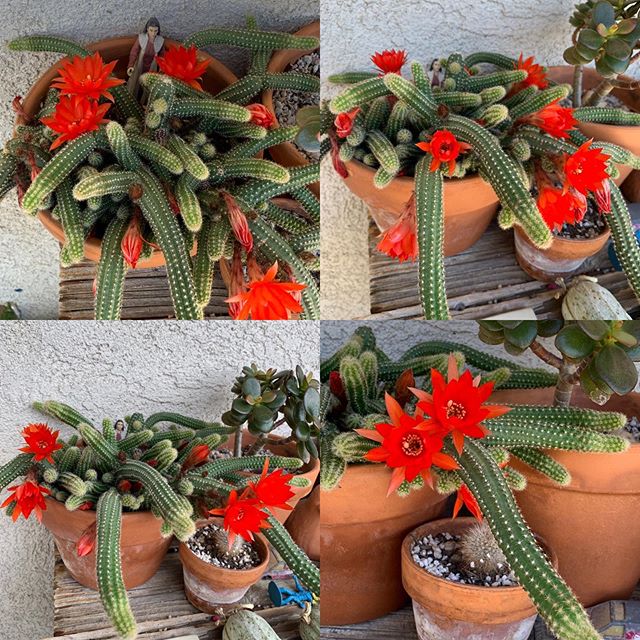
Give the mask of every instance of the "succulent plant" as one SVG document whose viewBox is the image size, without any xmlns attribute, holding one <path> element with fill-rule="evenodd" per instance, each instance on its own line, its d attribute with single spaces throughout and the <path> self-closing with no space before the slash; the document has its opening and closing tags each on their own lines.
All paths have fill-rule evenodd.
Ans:
<svg viewBox="0 0 640 640">
<path fill-rule="evenodd" d="M 616 163 L 640 168 L 640 158 L 615 144 L 596 142 L 590 149 L 589 142 L 575 126 L 576 120 L 610 121 L 614 116 L 586 107 L 573 112 L 559 103 L 571 94 L 572 86 L 549 82 L 544 69 L 530 60 L 517 60 L 501 54 L 481 52 L 465 57 L 456 52 L 444 61 L 445 77 L 439 86 L 432 86 L 421 62 L 411 63 L 411 77 L 403 77 L 399 69 L 384 74 L 347 72 L 329 77 L 332 82 L 350 85 L 323 106 L 323 132 L 331 143 L 334 166 L 341 176 L 349 175 L 345 163 L 356 161 L 375 169 L 373 184 L 377 189 L 387 189 L 397 175 L 414 177 L 414 192 L 398 222 L 385 232 L 377 248 L 398 260 L 419 259 L 419 296 L 426 319 L 447 319 L 449 315 L 446 296 L 444 265 L 444 182 L 477 174 L 492 186 L 502 207 L 497 221 L 503 230 L 518 226 L 538 249 L 548 249 L 553 239 L 552 231 L 563 223 L 579 223 L 587 210 L 587 198 L 594 200 L 608 224 L 623 269 L 637 297 L 640 293 L 640 254 L 633 235 L 628 208 L 612 179 L 618 175 Z M 574 188 L 569 163 L 597 149 L 602 152 L 597 161 L 603 175 L 587 189 L 583 183 Z M 563 193 L 567 201 L 551 206 L 541 198 L 551 193 L 555 204 Z M 640 122 L 638 114 L 626 114 L 626 119 Z"/>
<path fill-rule="evenodd" d="M 461 534 L 457 550 L 462 566 L 467 574 L 473 575 L 483 581 L 488 577 L 494 577 L 502 571 L 507 563 L 505 557 L 488 525 L 484 521 L 473 525 Z"/>
<path fill-rule="evenodd" d="M 321 126 L 321 115 L 319 106 L 308 105 L 299 109 L 296 115 L 296 123 L 300 129 L 295 139 L 296 144 L 309 153 L 320 153 L 320 140 L 319 138 Z"/>
<path fill-rule="evenodd" d="M 64 134 L 51 146 L 56 118 L 62 119 L 62 102 L 80 97 L 62 95 L 58 88 L 51 87 L 38 114 L 26 114 L 18 101 L 15 105 L 23 120 L 0 156 L 0 193 L 4 195 L 17 185 L 22 210 L 32 215 L 46 209 L 61 223 L 66 239 L 60 255 L 63 266 L 82 261 L 84 240 L 96 236 L 103 244 L 97 272 L 95 313 L 96 319 L 116 319 L 120 316 L 126 271 L 157 248 L 163 252 L 176 318 L 199 319 L 210 299 L 212 278 L 217 262 L 232 298 L 245 290 L 248 283 L 260 280 L 267 267 L 278 262 L 280 277 L 304 285 L 301 297 L 303 318 L 318 318 L 319 201 L 307 187 L 319 178 L 318 163 L 290 170 L 260 156 L 272 146 L 294 139 L 299 127 L 268 128 L 274 117 L 262 105 L 249 103 L 266 88 L 287 88 L 302 91 L 318 91 L 318 77 L 299 73 L 269 73 L 265 70 L 272 51 L 282 48 L 316 47 L 318 39 L 261 31 L 252 22 L 247 29 L 210 28 L 191 35 L 184 42 L 183 49 L 221 44 L 248 49 L 253 57 L 247 74 L 215 95 L 162 72 L 150 72 L 140 77 L 147 96 L 146 104 L 133 97 L 124 84 L 110 87 L 114 105 L 102 98 L 81 103 L 88 115 L 98 110 L 94 126 L 81 135 Z M 87 48 L 65 39 L 45 36 L 30 36 L 11 41 L 11 50 L 51 51 L 81 58 L 91 55 Z M 296 213 L 271 201 L 286 194 L 301 204 Z M 100 119 L 107 110 L 109 121 Z M 230 309 L 235 317 L 237 306 Z"/>
<path fill-rule="evenodd" d="M 544 451 L 548 449 L 584 451 L 619 452 L 628 449 L 629 441 L 615 434 L 627 422 L 624 414 L 560 406 L 536 406 L 516 405 L 507 407 L 485 404 L 494 413 L 482 423 L 488 432 L 483 436 L 465 436 L 463 445 L 452 431 L 441 440 L 441 452 L 450 457 L 432 463 L 428 470 L 436 491 L 446 494 L 458 491 L 458 503 L 467 504 L 472 512 L 483 516 L 505 559 L 551 629 L 559 640 L 590 639 L 600 638 L 575 596 L 551 565 L 524 521 L 512 492 L 526 488 L 526 478 L 510 465 L 511 458 L 516 458 L 558 483 L 568 484 L 572 481 L 568 470 Z M 428 417 L 415 411 L 427 411 L 424 392 L 431 394 L 436 374 L 428 375 L 433 368 L 443 376 L 454 368 L 469 368 L 471 375 L 464 374 L 467 386 L 478 375 L 481 379 L 474 386 L 490 381 L 497 388 L 529 388 L 554 384 L 559 376 L 543 370 L 528 368 L 512 360 L 496 357 L 465 345 L 439 341 L 418 343 L 393 362 L 376 343 L 375 336 L 369 327 L 360 327 L 352 337 L 321 366 L 322 387 L 320 448 L 321 462 L 321 490 L 329 491 L 336 489 L 349 464 L 369 464 L 381 456 L 366 457 L 372 448 L 381 444 L 382 434 L 393 428 L 403 429 Z M 396 488 L 400 496 L 421 489 L 425 483 L 425 472 L 409 481 L 405 467 L 405 480 Z M 381 425 L 385 424 L 374 438 L 368 437 L 368 431 Z M 466 407 L 447 404 L 447 410 L 468 411 Z M 441 376 L 438 389 L 442 400 L 444 380 Z M 468 401 L 458 395 L 455 404 Z M 400 410 L 405 417 L 397 423 Z M 408 387 L 418 388 L 412 393 L 407 392 Z M 549 323 L 543 330 L 552 331 Z M 434 394 L 429 401 L 437 402 Z"/>
</svg>

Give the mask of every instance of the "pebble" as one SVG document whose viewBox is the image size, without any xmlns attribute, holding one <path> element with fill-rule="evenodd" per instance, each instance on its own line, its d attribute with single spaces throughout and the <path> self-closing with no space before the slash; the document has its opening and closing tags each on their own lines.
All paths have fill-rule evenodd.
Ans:
<svg viewBox="0 0 640 640">
<path fill-rule="evenodd" d="M 217 525 L 208 525 L 201 528 L 188 540 L 187 545 L 192 552 L 200 559 L 211 564 L 222 568 L 233 569 L 246 569 L 254 567 L 260 564 L 261 560 L 259 555 L 253 544 L 247 542 L 243 542 L 241 552 L 232 556 L 227 554 L 220 556 L 213 541 L 209 535 L 214 531 L 218 531 L 222 528 Z"/>
<path fill-rule="evenodd" d="M 625 426 L 625 429 L 631 436 L 632 441 L 636 442 L 640 442 L 640 421 L 637 417 L 633 416 L 629 420 Z"/>
</svg>

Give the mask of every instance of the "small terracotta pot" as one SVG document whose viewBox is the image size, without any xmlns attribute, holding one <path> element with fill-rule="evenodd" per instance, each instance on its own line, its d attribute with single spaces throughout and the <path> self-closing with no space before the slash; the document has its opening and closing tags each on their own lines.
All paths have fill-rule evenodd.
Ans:
<svg viewBox="0 0 640 640">
<path fill-rule="evenodd" d="M 472 518 L 444 519 L 423 525 L 414 530 L 404 539 L 401 557 L 403 585 L 413 600 L 413 608 L 417 632 L 419 640 L 527 640 L 536 621 L 537 610 L 522 587 L 486 587 L 459 584 L 436 576 L 416 565 L 412 558 L 411 549 L 414 539 L 429 535 L 436 535 L 446 532 L 457 536 L 477 522 Z"/>
<path fill-rule="evenodd" d="M 156 573 L 166 554 L 172 538 L 163 538 L 161 534 L 161 521 L 149 512 L 123 513 L 121 535 L 121 549 L 122 569 L 125 586 L 128 589 L 142 585 Z M 88 527 L 96 522 L 96 511 L 68 511 L 63 504 L 52 498 L 46 498 L 47 509 L 42 512 L 42 523 L 53 535 L 56 546 L 66 567 L 76 581 L 93 590 L 97 589 L 95 550 L 83 557 L 78 557 L 76 550 L 77 542 Z"/>
<path fill-rule="evenodd" d="M 401 498 L 394 494 L 386 498 L 391 473 L 386 466 L 379 464 L 349 465 L 338 487 L 321 495 L 321 546 L 322 568 L 321 591 L 322 608 L 321 619 L 322 625 L 343 625 L 371 620 L 401 608 L 407 599 L 402 583 L 399 559 L 403 537 L 419 523 L 437 519 L 443 514 L 447 499 L 427 487 Z"/>
<path fill-rule="evenodd" d="M 558 556 L 560 572 L 586 607 L 609 600 L 627 600 L 640 580 L 640 557 L 637 532 L 640 526 L 640 444 L 634 443 L 627 452 L 611 454 L 552 451 L 547 453 L 570 470 L 572 481 L 568 487 L 559 486 L 525 465 L 515 461 L 514 466 L 528 477 L 528 488 L 515 494 L 527 523 L 545 539 Z M 581 391 L 575 390 L 572 405 L 594 409 L 620 411 L 629 416 L 640 416 L 640 394 L 634 393 L 621 397 L 616 395 L 602 407 L 595 405 Z M 552 405 L 554 389 L 505 390 L 493 393 L 492 402 Z"/>
<path fill-rule="evenodd" d="M 636 155 L 640 155 L 640 127 L 579 122 L 578 128 L 584 135 L 597 141 L 599 140 L 616 144 L 631 151 Z M 635 112 L 640 111 L 640 90 L 625 90 L 617 88 L 610 93 Z M 554 82 L 573 84 L 574 67 L 566 66 L 551 66 L 548 71 L 550 77 Z M 583 71 L 583 90 L 588 91 L 600 84 L 602 78 L 594 69 L 585 67 Z M 616 184 L 621 185 L 632 171 L 631 166 L 617 165 L 621 175 L 615 180 Z M 623 81 L 633 82 L 634 79 L 624 75 L 619 77 Z"/>
<path fill-rule="evenodd" d="M 119 60 L 114 70 L 114 75 L 121 78 L 126 78 L 126 68 L 129 54 L 137 36 L 128 36 L 108 39 L 87 45 L 87 49 L 99 52 L 105 62 Z M 209 64 L 203 78 L 203 85 L 206 90 L 214 94 L 236 81 L 237 77 L 223 64 L 205 52 L 198 51 L 198 60 L 207 60 Z M 23 106 L 26 113 L 33 117 L 38 112 L 51 84 L 58 74 L 57 73 L 65 58 L 52 66 L 36 81 L 23 101 Z M 59 242 L 63 243 L 65 238 L 61 223 L 53 218 L 49 211 L 42 211 L 37 215 L 43 225 Z M 89 237 L 85 242 L 84 249 L 85 257 L 95 262 L 100 261 L 101 247 L 101 240 Z M 162 266 L 165 262 L 162 252 L 155 250 L 149 258 L 138 262 L 138 268 L 148 268 Z M 171 46 L 177 46 L 181 43 L 166 38 L 165 43 Z M 23 124 L 22 118 L 18 117 L 15 124 Z M 196 253 L 194 248 L 192 254 Z"/>
<path fill-rule="evenodd" d="M 307 486 L 303 487 L 291 486 L 294 495 L 287 503 L 295 509 L 300 500 L 301 500 L 310 494 L 313 488 L 320 471 L 320 461 L 313 457 L 309 462 L 304 465 L 296 475 L 297 479 L 302 477 L 308 480 Z M 284 438 L 277 436 L 270 436 L 265 446 L 267 450 L 278 456 L 291 457 L 298 457 L 296 446 L 294 443 L 280 444 Z M 272 515 L 280 522 L 284 524 L 293 512 L 293 511 L 274 508 L 271 511 Z M 255 437 L 245 430 L 243 433 L 243 446 L 246 444 L 252 444 L 256 441 Z M 227 442 L 227 446 L 232 449 L 235 442 L 235 436 L 231 436 Z"/>
<path fill-rule="evenodd" d="M 273 160 L 285 167 L 295 167 L 309 165 L 308 159 L 291 141 L 269 148 L 269 153 Z M 273 54 L 267 68 L 268 73 L 283 73 L 287 67 L 304 55 L 317 50 L 297 50 L 288 49 L 277 51 Z M 305 36 L 320 37 L 320 21 L 315 21 L 296 32 L 294 36 Z M 273 90 L 267 89 L 262 94 L 262 103 L 274 114 Z M 319 182 L 308 185 L 317 197 L 319 195 Z M 275 126 L 279 127 L 277 120 Z"/>
<path fill-rule="evenodd" d="M 320 489 L 318 485 L 308 497 L 300 502 L 286 523 L 286 527 L 296 544 L 301 547 L 312 560 L 320 561 Z"/>
<path fill-rule="evenodd" d="M 552 282 L 557 278 L 571 275 L 581 266 L 586 259 L 596 254 L 605 247 L 610 236 L 610 232 L 608 229 L 597 237 L 589 239 L 571 239 L 554 236 L 550 248 L 543 250 L 534 245 L 519 227 L 515 227 L 514 234 L 516 258 L 521 268 L 532 277 L 537 280 Z"/>
<path fill-rule="evenodd" d="M 255 542 L 256 547 L 262 561 L 258 566 L 248 569 L 234 570 L 218 567 L 202 560 L 193 553 L 185 543 L 181 543 L 179 549 L 179 556 L 183 566 L 183 571 L 185 592 L 189 601 L 195 607 L 201 611 L 213 614 L 220 605 L 238 602 L 246 593 L 250 587 L 260 580 L 268 568 L 270 555 L 268 545 L 260 535 L 255 535 Z M 196 528 L 201 528 L 212 523 L 221 524 L 223 519 L 214 518 L 209 520 L 196 522 Z"/>
<path fill-rule="evenodd" d="M 444 210 L 445 218 L 444 251 L 446 256 L 456 255 L 469 248 L 480 238 L 491 222 L 498 209 L 499 203 L 498 198 L 490 184 L 476 175 L 460 179 L 454 178 L 444 180 Z M 369 206 L 371 215 L 382 233 L 395 223 L 402 213 L 414 190 L 414 179 L 410 177 L 395 178 L 385 189 L 378 189 L 372 184 L 375 170 L 357 161 L 353 160 L 345 164 L 349 176 L 343 179 L 348 188 Z"/>
</svg>

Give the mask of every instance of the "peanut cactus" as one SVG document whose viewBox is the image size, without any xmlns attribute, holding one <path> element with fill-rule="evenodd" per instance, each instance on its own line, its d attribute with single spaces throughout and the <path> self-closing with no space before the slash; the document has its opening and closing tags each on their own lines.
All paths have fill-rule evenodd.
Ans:
<svg viewBox="0 0 640 640">
<path fill-rule="evenodd" d="M 479 439 L 465 437 L 463 450 L 456 449 L 450 434 L 444 438 L 444 451 L 458 462 L 459 468 L 451 471 L 431 466 L 435 490 L 446 495 L 465 487 L 472 493 L 502 553 L 549 627 L 560 640 L 600 637 L 577 599 L 540 549 L 519 510 L 512 491 L 526 489 L 526 477 L 510 465 L 511 458 L 516 458 L 559 484 L 568 485 L 572 481 L 569 471 L 544 451 L 549 449 L 613 453 L 627 450 L 629 441 L 617 434 L 628 418 L 621 413 L 590 410 L 567 406 L 536 406 L 514 405 L 508 412 L 483 421 L 489 434 Z M 322 378 L 329 381 L 322 402 L 323 412 L 320 438 L 321 490 L 335 490 L 349 465 L 368 463 L 367 454 L 381 443 L 365 436 L 380 423 L 393 424 L 385 410 L 370 415 L 370 401 L 380 399 L 384 393 L 393 394 L 407 413 L 412 414 L 416 400 L 409 391 L 410 386 L 430 391 L 429 368 L 421 367 L 422 359 L 428 358 L 444 374 L 455 363 L 462 370 L 466 358 L 475 375 L 489 377 L 498 370 L 502 374 L 494 380 L 495 386 L 511 387 L 511 376 L 519 374 L 515 384 L 530 389 L 537 381 L 544 386 L 555 383 L 562 377 L 539 370 L 531 370 L 514 361 L 486 354 L 477 349 L 445 341 L 421 342 L 408 349 L 397 362 L 392 362 L 375 343 L 375 337 L 368 327 L 360 327 L 347 343 L 321 364 Z M 373 392 L 367 385 L 360 361 L 363 355 L 368 359 L 375 354 L 381 374 Z M 404 481 L 396 490 L 401 496 L 421 488 L 425 481 L 420 476 L 412 482 Z M 515 342 L 517 333 L 507 333 L 520 324 L 506 322 L 488 326 Z M 562 327 L 550 320 L 536 325 L 534 333 L 551 335 Z M 624 327 L 617 323 L 607 336 L 625 340 Z M 594 346 L 598 326 L 587 327 Z M 454 349 L 458 352 L 454 359 L 449 356 Z M 603 345 L 612 342 L 601 336 Z"/>
<path fill-rule="evenodd" d="M 544 219 L 535 198 L 539 192 L 537 167 L 546 161 L 558 163 L 575 152 L 586 140 L 575 127 L 566 140 L 543 132 L 535 120 L 544 109 L 553 108 L 572 93 L 571 85 L 549 83 L 550 87 L 541 89 L 526 82 L 529 72 L 515 60 L 501 54 L 482 52 L 465 58 L 456 52 L 441 62 L 446 75 L 440 85 L 432 87 L 423 65 L 416 61 L 411 64 L 411 78 L 398 73 L 377 74 L 348 72 L 329 77 L 330 82 L 349 85 L 323 106 L 326 122 L 322 129 L 333 146 L 334 163 L 343 176 L 348 170 L 348 164 L 360 162 L 374 170 L 372 181 L 375 189 L 391 188 L 395 176 L 413 176 L 415 205 L 410 199 L 400 221 L 383 238 L 379 248 L 399 259 L 419 259 L 419 293 L 424 316 L 428 319 L 448 319 L 443 254 L 446 204 L 442 187 L 435 176 L 445 174 L 445 184 L 467 176 L 478 175 L 492 186 L 502 206 L 498 221 L 501 228 L 520 227 L 536 247 L 543 250 L 549 247 L 553 239 L 552 224 Z M 640 290 L 640 252 L 633 236 L 629 212 L 615 185 L 611 182 L 612 212 L 604 217 L 610 228 L 623 269 L 636 296 Z M 585 107 L 573 111 L 577 121 L 640 124 L 640 116 L 613 109 Z M 431 148 L 425 152 L 419 145 L 436 139 L 439 134 L 469 146 L 455 153 L 448 175 Z M 639 161 L 635 155 L 614 145 L 596 142 L 608 156 L 607 170 L 610 177 L 616 177 L 616 163 L 636 167 Z M 609 2 L 592 2 L 580 6 L 582 13 L 597 12 Z M 611 27 L 611 34 L 597 38 L 619 42 L 628 38 Z M 404 234 L 403 246 L 389 250 L 384 243 Z M 414 234 L 417 251 L 408 249 L 407 234 Z M 478 64 L 493 65 L 494 70 L 479 69 Z"/>
<path fill-rule="evenodd" d="M 176 318 L 199 319 L 210 301 L 214 270 L 220 261 L 237 253 L 242 263 L 242 282 L 225 280 L 228 289 L 244 289 L 244 261 L 252 260 L 265 271 L 277 259 L 284 275 L 291 275 L 305 286 L 302 299 L 303 319 L 319 318 L 318 272 L 319 268 L 319 200 L 305 187 L 318 179 L 318 164 L 292 172 L 274 162 L 253 157 L 272 146 L 296 138 L 298 126 L 274 129 L 252 122 L 253 112 L 247 107 L 265 88 L 285 88 L 306 92 L 318 92 L 318 77 L 292 72 L 273 74 L 266 72 L 267 62 L 276 49 L 318 47 L 317 39 L 261 31 L 253 25 L 246 29 L 210 28 L 186 38 L 185 46 L 222 43 L 251 51 L 250 73 L 216 95 L 196 89 L 179 79 L 150 71 L 140 79 L 150 98 L 142 105 L 123 84 L 111 88 L 115 100 L 106 124 L 50 150 L 54 133 L 39 119 L 56 113 L 59 91 L 51 88 L 40 112 L 16 129 L 15 137 L 7 143 L 0 159 L 0 194 L 5 195 L 16 182 L 25 191 L 21 207 L 30 215 L 49 209 L 61 222 L 66 239 L 60 258 L 64 266 L 83 260 L 83 243 L 89 237 L 99 238 L 103 248 L 98 268 L 95 319 L 118 319 L 121 313 L 126 273 L 155 250 L 163 252 Z M 92 52 L 80 45 L 58 37 L 30 36 L 9 43 L 14 51 L 53 51 L 69 56 L 87 57 Z M 223 254 L 215 249 L 212 230 L 222 221 L 229 221 L 232 213 L 223 200 L 222 193 L 237 194 L 241 215 L 247 218 L 256 242 L 248 244 L 238 225 L 227 225 L 226 242 L 231 248 Z M 273 204 L 272 198 L 285 194 L 299 203 L 302 211 L 293 230 L 286 222 L 290 215 L 286 204 Z M 140 221 L 133 244 L 125 237 L 131 220 Z M 224 279 L 230 270 L 220 269 Z"/>
</svg>

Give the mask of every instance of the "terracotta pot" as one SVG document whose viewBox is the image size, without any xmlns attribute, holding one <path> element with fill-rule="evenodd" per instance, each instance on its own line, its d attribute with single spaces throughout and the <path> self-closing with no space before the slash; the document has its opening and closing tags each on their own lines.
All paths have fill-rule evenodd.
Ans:
<svg viewBox="0 0 640 640">
<path fill-rule="evenodd" d="M 162 522 L 149 512 L 123 513 L 121 536 L 121 547 L 122 569 L 125 586 L 129 589 L 142 585 L 156 573 L 166 554 L 172 539 L 162 537 L 160 531 Z M 97 590 L 95 550 L 83 557 L 77 557 L 76 545 L 83 532 L 96 521 L 96 511 L 68 511 L 63 504 L 52 498 L 47 498 L 47 508 L 42 515 L 42 522 L 52 533 L 59 553 L 66 567 L 76 581 L 88 588 Z"/>
<path fill-rule="evenodd" d="M 444 184 L 445 229 L 444 242 L 444 252 L 446 256 L 456 255 L 472 246 L 482 235 L 497 212 L 499 204 L 498 198 L 491 186 L 476 175 L 459 179 L 445 179 Z M 348 188 L 369 206 L 371 215 L 382 233 L 395 223 L 402 213 L 414 190 L 414 179 L 410 177 L 397 177 L 385 189 L 378 189 L 372 184 L 375 170 L 357 161 L 353 160 L 345 164 L 349 176 L 343 179 Z"/>
<path fill-rule="evenodd" d="M 320 561 L 320 489 L 318 485 L 306 499 L 302 500 L 286 522 L 286 527 L 294 541 L 298 544 L 312 560 Z"/>
<path fill-rule="evenodd" d="M 296 167 L 310 164 L 307 158 L 291 141 L 269 148 L 269 153 L 274 161 L 286 167 Z M 317 50 L 295 50 L 288 49 L 276 51 L 273 55 L 266 69 L 271 73 L 283 73 L 287 67 L 304 55 Z M 293 35 L 304 36 L 320 37 L 320 22 L 316 21 L 299 30 Z M 269 89 L 262 92 L 262 102 L 271 112 L 275 113 L 273 101 L 273 90 Z M 308 186 L 319 197 L 319 183 L 314 183 Z M 276 128 L 280 125 L 276 122 Z"/>
<path fill-rule="evenodd" d="M 321 597 L 322 603 L 321 624 L 326 625 L 342 625 L 361 622 L 379 617 L 401 608 L 407 599 L 402 583 L 399 558 L 403 537 L 420 523 L 436 519 L 443 515 L 447 499 L 426 487 L 419 491 L 413 491 L 403 499 L 394 494 L 386 498 L 391 473 L 384 465 L 349 465 L 338 487 L 321 495 L 321 548 L 322 566 Z"/>
<path fill-rule="evenodd" d="M 262 536 L 257 535 L 254 540 L 262 562 L 258 566 L 248 569 L 234 570 L 218 567 L 202 560 L 193 553 L 184 542 L 179 545 L 179 556 L 183 566 L 184 586 L 187 597 L 193 606 L 203 612 L 213 614 L 220 605 L 238 602 L 246 593 L 250 587 L 260 580 L 268 568 L 270 555 L 268 546 Z M 196 522 L 197 529 L 212 523 L 221 524 L 223 519 L 214 518 L 209 520 Z"/>
<path fill-rule="evenodd" d="M 640 127 L 581 122 L 578 127 L 584 135 L 595 140 L 599 140 L 616 144 L 625 148 L 637 155 L 640 155 Z M 610 93 L 635 112 L 640 111 L 640 90 L 625 90 L 616 88 Z M 574 67 L 570 66 L 554 66 L 549 68 L 549 77 L 555 82 L 573 84 Z M 589 91 L 598 85 L 602 78 L 593 68 L 584 68 L 583 77 L 583 91 Z M 621 165 L 617 165 L 621 175 L 615 181 L 618 185 L 622 184 L 632 171 L 631 167 Z M 634 82 L 633 78 L 624 75 L 619 77 L 623 81 Z"/>
<path fill-rule="evenodd" d="M 126 78 L 126 67 L 130 50 L 137 36 L 128 36 L 108 39 L 87 45 L 88 50 L 99 51 L 104 61 L 108 62 L 118 60 L 113 74 L 121 78 Z M 237 77 L 224 65 L 205 52 L 198 51 L 198 60 L 206 60 L 210 63 L 203 77 L 203 85 L 206 90 L 214 94 L 236 81 Z M 34 116 L 38 111 L 46 95 L 50 85 L 56 76 L 65 58 L 52 66 L 36 81 L 23 101 L 23 107 L 27 114 Z M 49 211 L 42 211 L 37 215 L 44 226 L 61 244 L 65 239 L 61 223 L 53 218 Z M 84 252 L 86 258 L 95 262 L 99 262 L 101 251 L 101 240 L 96 238 L 89 238 L 85 241 Z M 140 261 L 137 268 L 149 268 L 165 265 L 164 257 L 161 251 L 154 251 L 150 258 Z M 166 38 L 166 44 L 178 46 L 180 43 Z M 16 124 L 22 124 L 23 120 L 19 116 Z M 194 247 L 192 254 L 196 253 Z"/>
<path fill-rule="evenodd" d="M 543 281 L 554 282 L 556 278 L 569 276 L 579 269 L 586 259 L 596 254 L 605 247 L 610 236 L 610 232 L 608 229 L 597 237 L 589 239 L 570 239 L 553 236 L 552 244 L 548 249 L 542 250 L 534 245 L 520 228 L 514 228 L 515 251 L 517 260 L 521 268 L 534 279 Z"/>
<path fill-rule="evenodd" d="M 527 640 L 536 621 L 537 610 L 522 587 L 490 587 L 463 585 L 435 576 L 415 564 L 412 558 L 410 549 L 414 539 L 427 535 L 436 535 L 446 532 L 457 535 L 475 524 L 476 520 L 472 518 L 461 518 L 456 520 L 444 519 L 423 525 L 408 534 L 403 543 L 401 559 L 403 584 L 412 599 L 417 632 L 419 640 Z"/>
<path fill-rule="evenodd" d="M 559 486 L 525 465 L 516 463 L 515 467 L 528 477 L 528 489 L 515 495 L 529 525 L 545 539 L 558 556 L 560 572 L 586 607 L 605 601 L 629 599 L 640 578 L 640 557 L 637 531 L 640 526 L 640 444 L 633 444 L 627 452 L 614 454 L 584 453 L 557 451 L 548 452 L 552 457 L 567 467 L 573 477 L 569 487 Z M 633 393 L 623 397 L 615 396 L 603 407 L 592 404 L 581 391 L 576 391 L 572 405 L 595 409 L 620 411 L 630 416 L 640 416 L 640 394 Z M 553 388 L 497 391 L 491 398 L 496 402 L 539 404 L 552 404 Z"/>
<path fill-rule="evenodd" d="M 295 496 L 287 502 L 295 509 L 299 501 L 309 495 L 313 489 L 316 480 L 320 471 L 320 460 L 313 458 L 304 465 L 296 475 L 298 478 L 302 477 L 308 480 L 308 484 L 304 487 L 292 487 Z M 291 457 L 298 457 L 295 443 L 279 444 L 284 438 L 277 436 L 270 436 L 266 445 L 266 449 L 278 456 Z M 271 511 L 274 517 L 279 521 L 284 524 L 293 512 L 288 510 L 274 508 Z M 256 438 L 247 431 L 243 431 L 243 445 L 255 443 Z M 227 442 L 227 446 L 232 449 L 235 442 L 235 436 L 231 436 Z"/>
</svg>

